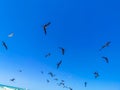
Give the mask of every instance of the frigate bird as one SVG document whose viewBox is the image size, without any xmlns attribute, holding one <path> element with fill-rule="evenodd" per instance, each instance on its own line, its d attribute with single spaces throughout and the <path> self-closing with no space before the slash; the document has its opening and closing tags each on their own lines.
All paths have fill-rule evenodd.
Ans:
<svg viewBox="0 0 120 90">
<path fill-rule="evenodd" d="M 99 50 L 100 51 L 106 47 L 108 47 L 109 46 L 111 42 L 109 41 L 105 43 Z"/>
<path fill-rule="evenodd" d="M 47 73 L 52 77 L 56 76 L 51 72 Z"/>
<path fill-rule="evenodd" d="M 8 48 L 5 42 L 3 41 L 2 40 L 2 44 L 5 48 L 7 51 Z"/>
<path fill-rule="evenodd" d="M 50 53 L 49 53 L 45 55 L 46 58 L 50 56 L 52 54 Z"/>
<path fill-rule="evenodd" d="M 57 64 L 57 70 L 59 68 L 62 63 L 62 60 L 60 60 Z"/>
<path fill-rule="evenodd" d="M 50 22 L 49 22 L 43 26 L 44 32 L 46 36 L 47 32 L 47 30 L 46 32 L 47 27 L 52 23 Z"/>
<path fill-rule="evenodd" d="M 63 56 L 65 52 L 65 50 L 63 47 L 59 47 L 59 50 L 60 48 Z"/>
<path fill-rule="evenodd" d="M 96 78 L 100 77 L 99 76 L 99 73 L 98 72 L 94 72 L 95 79 Z"/>
<path fill-rule="evenodd" d="M 13 32 L 8 35 L 9 38 L 13 37 L 14 33 Z"/>
<path fill-rule="evenodd" d="M 15 78 L 13 78 L 11 79 L 9 80 L 13 82 L 15 81 Z"/>
<path fill-rule="evenodd" d="M 62 86 L 60 85 L 65 86 L 65 83 L 61 82 L 57 84 L 59 85 L 57 86 Z"/>
<path fill-rule="evenodd" d="M 87 82 L 84 82 L 85 87 L 87 87 Z"/>
<path fill-rule="evenodd" d="M 107 57 L 103 56 L 102 58 L 107 62 L 105 63 L 109 63 L 109 59 Z"/>
</svg>

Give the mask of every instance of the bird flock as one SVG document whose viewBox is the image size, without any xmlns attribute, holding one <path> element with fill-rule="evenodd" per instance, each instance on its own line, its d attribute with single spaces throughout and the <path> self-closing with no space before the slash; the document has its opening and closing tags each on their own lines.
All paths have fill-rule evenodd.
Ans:
<svg viewBox="0 0 120 90">
<path fill-rule="evenodd" d="M 71 90 L 73 90 L 73 88 L 68 86 L 65 84 L 65 80 L 58 79 L 54 73 L 50 71 L 51 72 L 46 73 L 55 81 L 56 81 L 56 84 L 61 87 Z M 46 37 L 47 34 L 47 29 L 51 24 L 51 22 L 49 22 L 43 25 L 43 30 Z M 100 47 L 99 52 L 100 52 L 111 44 L 111 42 L 109 41 L 107 42 L 103 45 Z M 56 63 L 56 68 L 57 70 L 62 66 L 60 65 L 64 62 L 61 60 L 60 60 Z M 94 78 L 96 79 L 100 76 L 99 72 L 95 71 L 94 73 L 93 71 Z M 61 47 L 58 47 L 58 49 L 60 49 L 62 55 L 65 55 L 65 48 Z M 104 56 L 100 57 L 107 63 L 109 63 L 109 61 L 108 57 Z M 2 44 L 7 51 L 8 49 L 8 48 L 7 44 L 3 41 L 2 40 Z M 49 54 L 48 52 L 45 56 L 45 58 L 49 58 L 51 55 L 50 51 Z M 10 38 L 14 36 L 14 33 L 13 32 L 9 34 L 8 37 Z M 14 78 L 11 78 L 10 81 L 13 82 L 17 79 Z M 87 81 L 84 82 L 84 87 L 87 87 Z M 50 83 L 50 80 L 48 79 L 45 80 L 47 81 L 45 82 Z M 41 71 L 42 76 L 44 73 L 44 71 Z M 21 70 L 17 71 L 21 73 L 23 71 Z"/>
</svg>

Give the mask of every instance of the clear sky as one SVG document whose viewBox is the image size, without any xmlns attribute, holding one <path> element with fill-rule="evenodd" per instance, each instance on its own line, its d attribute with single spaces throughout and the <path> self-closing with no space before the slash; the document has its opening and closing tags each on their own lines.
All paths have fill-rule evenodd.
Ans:
<svg viewBox="0 0 120 90">
<path fill-rule="evenodd" d="M 65 80 L 65 84 L 73 88 L 73 90 L 120 90 L 120 0 L 0 0 L 0 43 L 1 41 L 0 48 L 0 84 L 2 84 L 27 88 L 30 90 L 64 90 L 64 88 L 57 86 L 57 82 L 52 79 L 48 74 L 48 72 L 53 72 L 59 80 Z M 47 35 L 45 36 L 42 26 L 48 22 L 51 22 L 50 26 L 47 29 Z M 110 46 L 105 48 L 100 52 L 99 51 L 102 45 L 104 45 L 107 41 L 111 41 Z M 56 63 L 62 59 L 62 63 L 58 71 L 56 68 Z M 110 59 L 108 64 L 100 57 L 106 56 Z M 2 40 L 9 46 L 7 51 L 2 45 Z M 62 55 L 60 49 L 58 47 L 65 47 L 65 55 Z M 93 74 L 96 70 L 100 75 L 96 80 Z M 14 31 L 14 35 L 11 39 L 7 36 Z M 51 56 L 45 59 L 45 55 L 50 52 Z M 12 78 L 17 79 L 13 82 L 8 81 Z M 84 82 L 88 83 L 86 89 L 84 86 Z M 46 79 L 50 79 L 50 83 L 46 83 Z M 41 75 L 41 71 L 45 72 Z M 23 72 L 19 72 L 20 69 Z"/>
</svg>

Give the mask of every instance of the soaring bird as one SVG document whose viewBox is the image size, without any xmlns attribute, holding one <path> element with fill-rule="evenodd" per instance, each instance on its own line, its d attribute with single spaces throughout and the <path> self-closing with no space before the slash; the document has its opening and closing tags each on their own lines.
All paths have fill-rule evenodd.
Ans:
<svg viewBox="0 0 120 90">
<path fill-rule="evenodd" d="M 109 41 L 105 43 L 99 50 L 100 51 L 106 47 L 108 47 L 109 46 L 111 42 Z"/>
<path fill-rule="evenodd" d="M 9 38 L 13 37 L 14 33 L 13 32 L 8 35 Z"/>
<path fill-rule="evenodd" d="M 56 76 L 51 72 L 47 73 L 52 77 Z"/>
<path fill-rule="evenodd" d="M 96 78 L 100 77 L 99 76 L 99 73 L 98 72 L 94 72 L 95 79 Z"/>
<path fill-rule="evenodd" d="M 109 59 L 107 57 L 103 56 L 102 58 L 107 62 L 105 63 L 109 63 Z"/>
<path fill-rule="evenodd" d="M 5 42 L 3 41 L 2 40 L 2 44 L 5 48 L 7 51 L 8 48 Z"/>
<path fill-rule="evenodd" d="M 84 82 L 85 87 L 87 87 L 87 82 Z"/>
<path fill-rule="evenodd" d="M 15 78 L 13 78 L 11 79 L 9 80 L 13 82 L 15 81 Z"/>
<path fill-rule="evenodd" d="M 60 48 L 63 56 L 65 52 L 65 50 L 63 47 L 59 47 L 59 50 Z"/>
<path fill-rule="evenodd" d="M 50 56 L 52 54 L 50 53 L 49 53 L 45 55 L 46 58 Z"/>
<path fill-rule="evenodd" d="M 70 86 L 69 89 L 69 90 L 73 90 Z"/>
<path fill-rule="evenodd" d="M 62 60 L 60 60 L 57 64 L 57 70 L 59 68 L 62 63 Z"/>
<path fill-rule="evenodd" d="M 47 30 L 46 32 L 47 27 L 51 24 L 51 22 L 47 22 L 49 23 L 46 23 L 43 27 L 45 35 L 47 34 Z"/>
</svg>

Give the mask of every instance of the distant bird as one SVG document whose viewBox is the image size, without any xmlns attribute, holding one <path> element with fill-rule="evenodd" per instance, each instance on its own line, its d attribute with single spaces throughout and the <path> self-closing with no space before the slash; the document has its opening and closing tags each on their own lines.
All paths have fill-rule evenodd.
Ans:
<svg viewBox="0 0 120 90">
<path fill-rule="evenodd" d="M 15 81 L 15 78 L 13 78 L 11 79 L 9 80 L 13 82 Z"/>
<path fill-rule="evenodd" d="M 84 82 L 85 87 L 87 87 L 87 82 Z"/>
<path fill-rule="evenodd" d="M 60 48 L 63 56 L 65 52 L 65 50 L 63 47 L 59 47 L 59 50 Z"/>
<path fill-rule="evenodd" d="M 19 72 L 22 72 L 22 70 L 19 70 Z"/>
<path fill-rule="evenodd" d="M 47 79 L 47 81 L 46 79 L 47 83 L 51 82 Z"/>
<path fill-rule="evenodd" d="M 47 73 L 52 77 L 56 76 L 51 72 Z"/>
<path fill-rule="evenodd" d="M 109 63 L 109 59 L 107 57 L 103 56 L 102 58 L 107 62 L 105 63 Z"/>
<path fill-rule="evenodd" d="M 99 76 L 99 73 L 98 72 L 94 72 L 95 79 L 96 78 L 100 77 Z"/>
<path fill-rule="evenodd" d="M 58 79 L 56 78 L 53 80 L 58 81 Z"/>
<path fill-rule="evenodd" d="M 41 75 L 42 74 L 45 72 L 41 71 Z"/>
<path fill-rule="evenodd" d="M 62 86 L 60 85 L 64 86 L 66 85 L 62 82 L 57 85 Z"/>
<path fill-rule="evenodd" d="M 47 30 L 46 32 L 47 27 L 52 23 L 50 22 L 49 22 L 43 26 L 44 32 L 46 36 L 47 32 Z"/>
<path fill-rule="evenodd" d="M 109 46 L 111 42 L 109 41 L 105 43 L 99 50 L 100 51 L 106 47 L 108 47 Z"/>
<path fill-rule="evenodd" d="M 14 33 L 10 33 L 8 36 L 9 38 L 13 37 Z"/>
<path fill-rule="evenodd" d="M 8 48 L 5 42 L 3 41 L 2 40 L 2 44 L 5 48 L 7 51 Z"/>
<path fill-rule="evenodd" d="M 52 53 L 49 53 L 45 55 L 46 58 L 52 55 L 50 54 Z"/>
<path fill-rule="evenodd" d="M 62 63 L 62 60 L 60 60 L 57 64 L 57 70 L 59 68 Z"/>
<path fill-rule="evenodd" d="M 61 80 L 61 82 L 66 82 L 63 80 Z"/>
<path fill-rule="evenodd" d="M 73 90 L 70 86 L 69 89 L 69 90 Z"/>
</svg>

